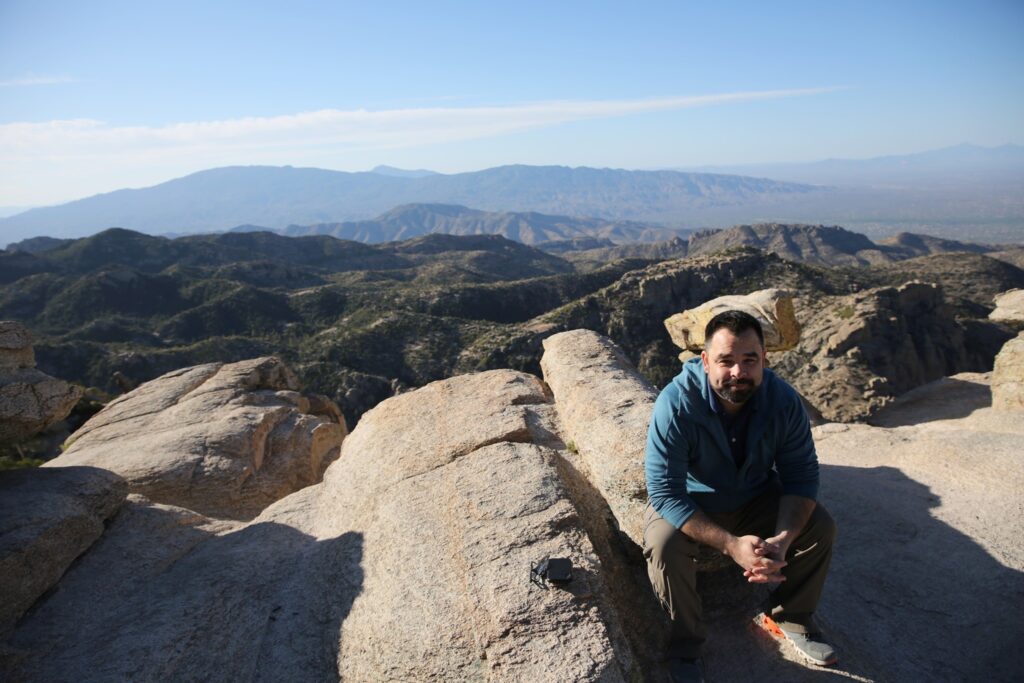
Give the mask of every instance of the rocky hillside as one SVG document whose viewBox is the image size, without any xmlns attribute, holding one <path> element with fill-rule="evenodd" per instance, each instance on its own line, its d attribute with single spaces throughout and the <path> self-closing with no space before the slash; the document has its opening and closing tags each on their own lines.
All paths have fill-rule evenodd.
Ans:
<svg viewBox="0 0 1024 683">
<path fill-rule="evenodd" d="M 0 676 L 7 680 L 485 680 L 662 681 L 659 659 L 667 625 L 649 587 L 639 547 L 643 438 L 655 392 L 612 343 L 589 331 L 572 331 L 545 341 L 544 379 L 505 369 L 459 376 L 389 399 L 363 417 L 319 482 L 303 487 L 242 520 L 198 513 L 174 492 L 158 503 L 139 493 L 140 479 L 118 474 L 136 449 L 108 439 L 111 468 L 53 467 L 0 475 L 0 572 L 6 597 L 0 625 Z M 988 375 L 969 375 L 918 393 L 915 403 L 888 407 L 889 427 L 833 424 L 814 429 L 822 466 L 822 502 L 839 522 L 840 535 L 818 617 L 840 650 L 840 665 L 827 672 L 809 666 L 750 623 L 766 593 L 745 584 L 733 566 L 703 574 L 701 586 L 711 626 L 705 656 L 709 679 L 815 681 L 828 674 L 859 680 L 964 680 L 981 670 L 989 680 L 1018 680 L 1024 672 L 1014 653 L 1023 634 L 1014 596 L 1024 591 L 1021 510 L 1020 406 L 990 407 Z M 547 556 L 572 558 L 573 580 L 562 589 L 529 581 L 529 568 Z M 196 368 L 140 388 L 121 405 L 178 384 Z M 173 475 L 177 466 L 171 448 L 149 462 L 152 476 Z M 193 470 L 197 487 L 233 486 L 212 467 Z M 149 402 L 150 419 L 170 425 L 176 406 Z M 232 442 L 226 438 L 206 441 L 208 457 Z M 193 447 L 192 431 L 179 435 L 182 453 Z"/>
<path fill-rule="evenodd" d="M 934 256 L 907 262 L 907 272 L 897 264 L 883 268 L 832 269 L 803 265 L 747 248 L 721 254 L 663 262 L 630 272 L 611 285 L 525 323 L 509 326 L 479 339 L 463 352 L 463 367 L 489 367 L 502 364 L 535 372 L 541 339 L 556 332 L 579 328 L 593 329 L 615 340 L 648 379 L 662 387 L 678 370 L 678 350 L 671 343 L 662 321 L 674 314 L 721 295 L 750 293 L 768 284 L 794 292 L 798 323 L 808 328 L 797 349 L 770 359 L 828 419 L 861 419 L 905 390 L 954 372 L 991 369 L 992 358 L 1014 331 L 979 317 L 964 317 L 966 307 L 985 317 L 994 308 L 988 290 L 1013 288 L 1024 279 L 1024 271 L 983 256 L 969 258 Z M 930 270 L 933 277 L 925 279 L 932 262 L 955 258 L 962 273 L 949 279 L 939 275 L 939 267 Z M 849 372 L 848 383 L 835 386 L 820 373 L 814 357 L 838 374 Z M 973 277 L 975 283 L 968 287 L 958 286 Z M 833 391 L 850 392 L 838 399 Z M 920 278 L 925 284 L 905 284 Z"/>
<path fill-rule="evenodd" d="M 587 238 L 613 241 L 617 243 L 648 242 L 670 239 L 682 232 L 653 225 L 634 222 L 550 215 L 533 212 L 487 212 L 456 205 L 432 204 L 411 204 L 397 207 L 371 220 L 337 223 L 324 223 L 306 226 L 291 225 L 280 232 L 289 236 L 312 235 L 325 235 L 367 243 L 376 243 L 403 240 L 435 233 L 458 235 L 500 235 L 510 240 L 531 245 L 547 242 Z"/>
<path fill-rule="evenodd" d="M 557 242 L 553 251 L 573 261 L 578 267 L 623 258 L 648 258 L 658 260 L 688 256 L 708 255 L 739 247 L 752 247 L 793 261 L 823 266 L 865 266 L 886 264 L 927 255 L 951 253 L 988 254 L 1019 266 L 1016 260 L 1016 249 L 969 243 L 917 234 L 901 233 L 894 237 L 873 242 L 864 235 L 835 226 L 767 223 L 739 225 L 726 229 L 696 231 L 685 240 L 680 238 L 648 244 L 624 244 L 616 245 Z M 537 245 L 547 250 L 546 245 Z"/>
<path fill-rule="evenodd" d="M 990 370 L 992 357 L 1013 330 L 988 320 L 994 294 L 1024 286 L 1024 270 L 981 254 L 937 254 L 865 267 L 827 267 L 788 260 L 750 248 L 665 260 L 686 246 L 685 242 L 666 243 L 667 251 L 636 251 L 642 257 L 584 266 L 496 235 L 461 236 L 433 234 L 405 241 L 371 245 L 324 236 L 288 237 L 266 233 L 238 233 L 169 239 L 113 230 L 35 253 L 1 251 L 0 318 L 24 321 L 37 337 L 36 354 L 41 371 L 115 394 L 179 367 L 278 354 L 294 366 L 302 384 L 338 403 L 350 424 L 384 397 L 458 373 L 508 367 L 538 374 L 542 340 L 555 332 L 584 327 L 610 336 L 657 387 L 675 373 L 679 360 L 660 321 L 701 301 L 723 294 L 745 294 L 771 284 L 796 292 L 801 324 L 825 334 L 837 321 L 857 332 L 842 344 L 800 348 L 791 358 L 774 359 L 829 419 L 859 419 L 915 385 L 952 372 Z M 924 323 L 912 322 L 919 310 L 903 306 L 906 297 L 873 294 L 881 304 L 864 304 L 868 291 L 901 287 L 914 280 L 937 285 Z M 808 251 L 840 259 L 866 250 L 836 251 L 847 230 L 807 229 Z M 813 377 L 820 362 L 849 366 L 849 390 L 837 397 Z M 892 326 L 864 321 L 896 320 L 906 343 L 875 332 Z M 866 238 L 850 237 L 851 250 Z"/>
</svg>

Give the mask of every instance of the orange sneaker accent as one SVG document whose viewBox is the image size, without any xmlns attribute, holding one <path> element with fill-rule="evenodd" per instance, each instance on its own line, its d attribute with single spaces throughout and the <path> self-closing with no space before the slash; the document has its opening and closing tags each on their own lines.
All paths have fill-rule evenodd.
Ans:
<svg viewBox="0 0 1024 683">
<path fill-rule="evenodd" d="M 781 629 L 773 619 L 768 614 L 761 614 L 760 625 L 771 634 L 781 639 L 785 639 L 785 635 Z"/>
</svg>

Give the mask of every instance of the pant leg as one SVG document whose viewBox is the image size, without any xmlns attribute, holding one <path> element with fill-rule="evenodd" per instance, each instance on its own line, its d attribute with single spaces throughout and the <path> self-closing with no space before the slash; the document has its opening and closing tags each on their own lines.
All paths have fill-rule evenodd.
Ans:
<svg viewBox="0 0 1024 683">
<path fill-rule="evenodd" d="M 769 608 L 774 620 L 791 630 L 812 633 L 818 630 L 812 618 L 826 579 L 837 529 L 835 522 L 822 504 L 818 503 L 806 524 L 790 547 L 785 558 L 788 564 L 782 571 L 787 580 L 776 585 L 769 600 Z M 740 512 L 733 532 L 737 535 L 753 534 L 765 539 L 774 535 L 780 492 L 773 490 L 747 504 Z"/>
<path fill-rule="evenodd" d="M 659 601 L 671 620 L 671 628 L 666 655 L 670 657 L 697 658 L 707 633 L 702 618 L 702 603 L 696 589 L 696 571 L 697 543 L 667 522 L 648 504 L 645 511 L 644 536 L 644 555 L 647 561 L 649 578 Z"/>
</svg>

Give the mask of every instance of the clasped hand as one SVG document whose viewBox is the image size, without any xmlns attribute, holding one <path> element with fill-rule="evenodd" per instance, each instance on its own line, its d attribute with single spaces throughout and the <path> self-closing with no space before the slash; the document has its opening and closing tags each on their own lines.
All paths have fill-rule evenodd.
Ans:
<svg viewBox="0 0 1024 683">
<path fill-rule="evenodd" d="M 761 539 L 756 536 L 743 536 L 737 538 L 733 544 L 730 555 L 735 562 L 744 569 L 744 575 L 750 583 L 780 583 L 786 579 L 780 572 L 788 564 L 784 559 L 787 548 L 780 537 Z"/>
</svg>

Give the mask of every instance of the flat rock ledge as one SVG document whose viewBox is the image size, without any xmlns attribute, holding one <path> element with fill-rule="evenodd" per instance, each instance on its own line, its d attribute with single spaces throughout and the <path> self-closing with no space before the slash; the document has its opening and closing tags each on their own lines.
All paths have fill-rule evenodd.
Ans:
<svg viewBox="0 0 1024 683">
<path fill-rule="evenodd" d="M 214 363 L 177 370 L 146 383 L 111 402 L 70 437 L 62 454 L 44 466 L 84 465 L 107 469 L 125 478 L 132 492 L 142 494 L 155 502 L 184 507 L 209 516 L 249 520 L 274 501 L 320 480 L 327 466 L 337 457 L 347 430 L 338 407 L 323 397 L 301 395 L 296 375 L 274 356 L 227 364 Z"/>
</svg>

